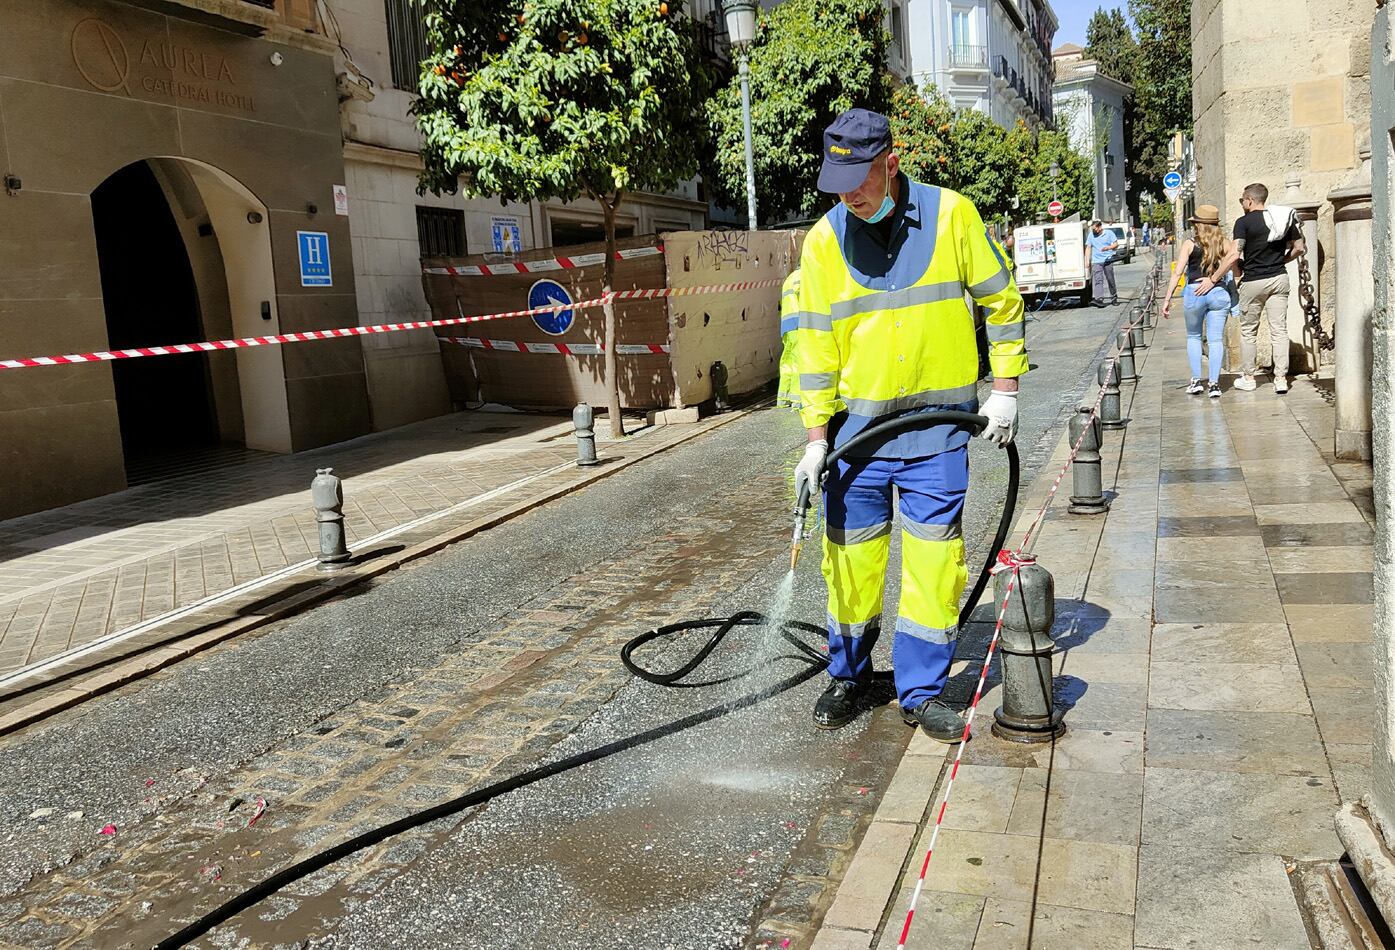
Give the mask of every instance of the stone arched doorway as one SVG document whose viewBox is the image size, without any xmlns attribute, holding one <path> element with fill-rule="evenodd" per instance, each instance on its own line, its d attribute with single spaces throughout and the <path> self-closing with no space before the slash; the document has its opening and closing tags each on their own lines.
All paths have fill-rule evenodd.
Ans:
<svg viewBox="0 0 1395 950">
<path fill-rule="evenodd" d="M 126 165 L 109 175 L 92 193 L 92 208 L 109 344 L 114 349 L 264 335 L 280 332 L 267 209 L 247 188 L 219 169 L 182 158 L 156 157 Z M 291 442 L 283 366 L 279 348 L 271 347 L 119 360 L 111 364 L 127 472 L 171 459 L 194 457 L 219 446 L 239 446 L 281 452 L 290 451 Z"/>
</svg>

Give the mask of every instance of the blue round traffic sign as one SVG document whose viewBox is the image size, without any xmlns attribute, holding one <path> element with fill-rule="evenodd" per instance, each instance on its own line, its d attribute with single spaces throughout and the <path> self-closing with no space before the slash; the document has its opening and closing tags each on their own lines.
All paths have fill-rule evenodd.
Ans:
<svg viewBox="0 0 1395 950">
<path fill-rule="evenodd" d="M 1182 183 L 1182 176 L 1177 171 L 1173 171 L 1166 174 L 1163 179 L 1163 183 L 1165 188 L 1173 189 L 1180 188 Z"/>
<path fill-rule="evenodd" d="M 533 314 L 533 320 L 538 327 L 548 334 L 555 335 L 565 334 L 571 327 L 574 321 L 575 311 L 569 306 L 575 302 L 565 287 L 555 281 L 548 279 L 541 279 L 531 286 L 528 297 L 528 309 L 553 306 L 568 305 L 567 309 Z"/>
</svg>

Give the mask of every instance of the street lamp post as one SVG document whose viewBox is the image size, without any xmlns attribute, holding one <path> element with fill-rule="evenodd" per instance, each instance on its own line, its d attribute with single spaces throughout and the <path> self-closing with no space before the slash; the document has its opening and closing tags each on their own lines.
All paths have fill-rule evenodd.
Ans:
<svg viewBox="0 0 1395 950">
<path fill-rule="evenodd" d="M 740 79 L 744 136 L 748 218 L 748 228 L 753 231 L 758 229 L 755 184 L 749 81 L 748 49 L 755 37 L 757 8 L 756 0 L 728 0 L 725 4 L 725 15 L 730 45 L 737 56 Z"/>
<path fill-rule="evenodd" d="M 1057 181 L 1061 174 L 1061 169 L 1057 162 L 1053 159 L 1048 171 L 1048 173 L 1052 180 L 1053 190 L 1053 202 L 1059 200 L 1058 195 Z"/>
</svg>

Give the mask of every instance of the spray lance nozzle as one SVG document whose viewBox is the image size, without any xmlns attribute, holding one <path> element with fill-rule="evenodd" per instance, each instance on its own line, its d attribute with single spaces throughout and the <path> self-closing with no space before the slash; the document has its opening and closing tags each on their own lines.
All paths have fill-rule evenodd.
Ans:
<svg viewBox="0 0 1395 950">
<path fill-rule="evenodd" d="M 791 572 L 795 571 L 805 535 L 807 513 L 811 505 L 811 491 L 807 481 L 799 489 L 794 512 L 794 528 L 792 538 L 792 544 L 790 568 Z"/>
</svg>

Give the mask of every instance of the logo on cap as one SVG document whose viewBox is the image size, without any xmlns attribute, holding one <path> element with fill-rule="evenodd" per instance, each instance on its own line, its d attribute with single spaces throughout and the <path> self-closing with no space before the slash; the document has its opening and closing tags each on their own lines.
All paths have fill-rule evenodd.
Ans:
<svg viewBox="0 0 1395 950">
<path fill-rule="evenodd" d="M 835 145 L 830 145 L 829 150 L 832 154 L 843 155 L 849 155 L 853 153 L 851 149 Z"/>
</svg>

